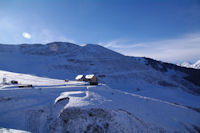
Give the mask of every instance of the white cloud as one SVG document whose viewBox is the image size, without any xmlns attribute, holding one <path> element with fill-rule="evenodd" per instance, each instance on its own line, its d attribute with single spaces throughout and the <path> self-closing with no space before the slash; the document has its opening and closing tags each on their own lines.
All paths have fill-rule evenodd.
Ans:
<svg viewBox="0 0 200 133">
<path fill-rule="evenodd" d="M 31 39 L 31 34 L 27 33 L 28 32 L 24 32 L 23 31 L 22 36 L 27 39 Z"/>
<path fill-rule="evenodd" d="M 127 40 L 121 39 L 117 39 L 119 40 L 115 40 L 106 42 L 102 42 L 98 43 L 98 44 L 108 48 L 112 48 L 110 49 L 115 48 L 130 48 L 141 47 L 145 47 L 142 43 L 138 43 L 134 44 L 131 43 Z"/>
<path fill-rule="evenodd" d="M 150 57 L 156 59 L 175 63 L 179 63 L 185 61 L 189 61 L 193 62 L 200 59 L 200 33 L 196 33 L 194 34 L 190 34 L 183 36 L 179 38 L 165 40 L 150 42 L 139 43 L 131 44 L 124 43 L 124 41 L 116 40 L 105 43 L 99 43 L 104 46 L 115 50 L 125 55 L 133 56 Z"/>
<path fill-rule="evenodd" d="M 75 41 L 65 36 L 56 30 L 54 30 L 50 28 L 45 28 L 49 26 L 47 24 L 42 21 L 38 22 L 41 24 L 31 26 L 31 27 L 18 19 L 12 16 L 2 16 L 0 13 L 0 43 L 9 44 L 13 44 L 32 43 L 46 43 L 58 41 L 75 43 Z M 29 33 L 25 31 L 29 31 L 31 33 Z"/>
</svg>

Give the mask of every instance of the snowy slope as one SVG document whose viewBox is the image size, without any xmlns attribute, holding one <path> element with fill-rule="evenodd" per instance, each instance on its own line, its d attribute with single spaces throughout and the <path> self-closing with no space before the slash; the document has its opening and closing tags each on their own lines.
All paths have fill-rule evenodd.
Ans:
<svg viewBox="0 0 200 133">
<path fill-rule="evenodd" d="M 30 133 L 30 132 L 22 130 L 11 129 L 7 128 L 0 128 L 0 133 Z"/>
<path fill-rule="evenodd" d="M 64 80 L 52 79 L 30 75 L 8 72 L 4 71 L 0 71 L 1 77 L 3 75 L 7 75 L 7 82 L 11 80 L 18 80 L 22 84 L 32 84 L 34 88 L 19 88 L 15 85 L 8 85 L 1 84 L 0 93 L 0 127 L 23 130 L 33 132 L 43 133 L 48 132 L 48 133 L 75 132 L 111 132 L 115 133 L 122 132 L 130 133 L 135 132 L 198 132 L 200 123 L 200 113 L 186 106 L 179 105 L 165 101 L 138 95 L 114 89 L 112 89 L 105 84 L 101 84 L 97 86 L 91 86 L 84 82 L 78 82 L 74 81 L 64 82 Z"/>
<path fill-rule="evenodd" d="M 28 45 L 30 44 L 14 45 L 0 45 L 0 70 L 4 70 L 14 72 L 30 74 L 44 77 L 48 77 L 58 79 L 74 79 L 79 74 L 89 74 L 93 73 L 97 75 L 100 82 L 105 84 L 112 88 L 124 91 L 158 99 L 179 104 L 196 108 L 200 108 L 199 100 L 200 90 L 200 71 L 198 70 L 180 67 L 172 64 L 168 64 L 150 59 L 146 58 L 132 57 L 128 57 L 115 52 L 98 45 L 88 44 L 81 46 L 75 44 L 62 42 L 53 42 L 45 45 L 39 44 Z M 7 74 L 2 76 L 7 77 Z"/>
</svg>

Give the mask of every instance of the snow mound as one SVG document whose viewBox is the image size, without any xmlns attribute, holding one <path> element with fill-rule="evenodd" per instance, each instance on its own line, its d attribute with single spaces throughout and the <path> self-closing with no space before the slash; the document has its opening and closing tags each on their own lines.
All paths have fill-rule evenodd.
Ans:
<svg viewBox="0 0 200 133">
<path fill-rule="evenodd" d="M 11 129 L 4 128 L 0 128 L 0 133 L 29 133 L 31 132 L 21 130 Z"/>
<path fill-rule="evenodd" d="M 124 132 L 128 133 L 135 132 L 146 132 L 147 130 L 150 132 L 163 132 L 166 130 L 165 129 L 153 126 L 154 125 L 149 125 L 144 122 L 130 113 L 121 109 L 117 110 L 108 110 L 100 108 L 92 108 L 88 109 L 76 108 L 65 108 L 61 113 L 56 119 L 56 120 L 49 125 L 49 133 L 55 133 L 60 132 L 58 133 L 67 132 L 71 132 L 76 133 L 80 132 L 95 133 L 95 132 L 102 133 L 117 133 Z"/>
</svg>

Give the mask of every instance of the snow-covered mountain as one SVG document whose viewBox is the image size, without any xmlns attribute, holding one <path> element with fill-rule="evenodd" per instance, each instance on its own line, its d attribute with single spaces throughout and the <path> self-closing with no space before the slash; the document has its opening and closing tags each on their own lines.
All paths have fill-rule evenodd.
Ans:
<svg viewBox="0 0 200 133">
<path fill-rule="evenodd" d="M 104 84 L 100 84 L 97 86 L 91 86 L 84 82 L 70 81 L 66 82 L 63 80 L 52 79 L 23 74 L 4 71 L 0 71 L 1 80 L 7 74 L 7 82 L 18 79 L 19 85 L 33 84 L 33 88 L 19 88 L 18 85 L 6 84 L 1 84 L 0 89 L 0 126 L 5 128 L 0 128 L 0 132 L 26 132 L 24 131 L 35 133 L 62 133 L 71 132 L 76 133 L 83 132 L 92 133 L 97 132 L 101 133 L 105 132 L 112 133 L 119 133 L 124 132 L 129 133 L 142 132 L 146 133 L 181 132 L 199 132 L 200 117 L 200 113 L 196 110 L 190 107 L 176 104 L 161 100 L 126 92 L 111 88 Z"/>
<path fill-rule="evenodd" d="M 200 69 L 200 60 L 199 60 L 192 65 L 193 68 Z"/>
<path fill-rule="evenodd" d="M 200 60 L 197 61 L 193 64 L 187 62 L 183 62 L 182 64 L 179 65 L 181 66 L 189 68 L 200 69 Z"/>
<path fill-rule="evenodd" d="M 123 118 L 126 124 L 130 119 L 130 123 L 134 123 L 139 127 L 143 127 L 141 132 L 147 131 L 153 128 L 155 132 L 162 132 L 157 129 L 165 129 L 166 131 L 173 129 L 173 132 L 178 131 L 192 130 L 200 129 L 199 125 L 200 97 L 200 70 L 178 66 L 173 64 L 166 63 L 147 58 L 126 56 L 105 48 L 101 46 L 92 44 L 88 44 L 81 46 L 75 44 L 62 42 L 53 42 L 45 45 L 41 44 L 0 45 L 0 70 L 5 70 L 0 72 L 0 75 L 8 80 L 14 79 L 19 81 L 24 84 L 32 84 L 39 87 L 35 90 L 29 89 L 22 89 L 23 93 L 14 86 L 2 86 L 0 93 L 2 98 L 16 95 L 19 101 L 18 105 L 14 100 L 8 103 L 8 108 L 1 112 L 2 116 L 8 111 L 18 111 L 17 114 L 22 109 L 27 108 L 24 110 L 36 109 L 34 105 L 43 106 L 48 109 L 41 109 L 46 113 L 38 113 L 39 110 L 31 112 L 31 119 L 37 117 L 34 115 L 40 115 L 38 120 L 33 119 L 29 124 L 34 126 L 33 131 L 36 130 L 42 132 L 44 126 L 52 127 L 47 132 L 61 131 L 66 130 L 55 125 L 59 123 L 65 125 L 65 114 L 61 120 L 53 116 L 52 110 L 54 110 L 52 106 L 52 101 L 58 100 L 64 96 L 69 95 L 72 103 L 66 100 L 58 110 L 66 114 L 70 111 L 76 115 L 80 121 L 84 123 L 86 119 L 90 119 L 86 124 L 94 125 L 94 119 L 98 119 L 101 126 L 107 124 L 102 122 L 102 118 L 96 117 L 93 119 L 86 117 L 91 112 L 93 107 L 97 107 L 97 112 L 99 111 L 108 114 L 114 123 L 121 124 L 116 117 Z M 100 83 L 106 84 L 95 89 L 90 93 L 93 100 L 88 102 L 84 97 L 86 94 L 81 92 L 87 90 L 87 85 L 80 84 L 76 82 L 69 82 L 68 87 L 64 87 L 63 79 L 73 80 L 79 74 L 89 74 L 91 73 L 96 74 Z M 24 119 L 21 124 L 12 127 L 12 115 L 16 117 L 14 112 L 1 118 L 0 126 L 27 130 L 23 124 Z M 40 122 L 41 127 L 38 130 L 38 125 L 32 124 L 36 121 L 44 120 L 51 125 L 43 125 Z M 136 117 L 129 117 L 126 113 L 118 112 L 117 108 L 136 114 Z M 187 115 L 183 108 L 173 109 L 178 106 L 194 112 L 186 118 L 183 117 Z M 73 109 L 65 112 L 65 106 L 74 105 L 71 107 L 84 107 L 80 109 Z M 125 132 L 130 132 L 134 130 L 129 126 L 121 129 L 124 125 L 118 129 Z M 73 117 L 69 125 L 74 126 L 73 124 L 77 119 Z M 35 75 L 37 76 L 10 73 L 6 71 Z M 88 132 L 92 130 L 98 128 L 88 126 Z M 12 110 L 12 104 L 16 104 L 16 110 Z M 6 105 L 0 101 L 1 108 Z M 27 100 L 31 102 L 23 105 L 20 103 L 26 103 Z M 70 92 L 74 86 L 76 91 Z M 183 125 L 175 124 L 174 120 Z M 173 123 L 179 128 L 173 128 Z M 161 124 L 159 124 L 161 120 L 166 121 Z M 11 121 L 5 122 L 8 117 Z M 100 110 L 105 106 L 106 110 Z M 74 132 L 73 128 L 68 132 Z M 112 98 L 114 93 L 118 94 Z M 119 106 L 115 105 L 120 102 Z M 164 118 L 165 115 L 170 117 Z M 40 90 L 48 90 L 46 91 L 38 91 Z M 158 115 L 163 111 L 163 114 Z M 117 125 L 113 124 L 111 127 Z M 153 102 L 152 104 L 148 99 Z M 79 125 L 84 127 L 85 125 Z"/>
<path fill-rule="evenodd" d="M 189 68 L 193 68 L 191 66 L 191 63 L 185 62 L 184 62 L 180 64 L 180 66 Z"/>
<path fill-rule="evenodd" d="M 196 95 L 200 95 L 200 77 L 200 71 L 193 69 L 181 67 L 175 65 L 162 62 L 147 58 L 133 57 L 125 56 L 111 50 L 105 48 L 101 46 L 92 44 L 88 44 L 81 46 L 75 44 L 62 42 L 53 42 L 45 45 L 39 44 L 5 45 L 0 45 L 0 70 L 4 70 L 14 72 L 31 74 L 39 76 L 54 78 L 59 79 L 68 79 L 72 80 L 79 74 L 86 74 L 93 73 L 97 75 L 100 81 L 115 89 L 124 90 L 128 92 L 135 93 L 160 99 L 181 104 L 188 104 L 186 99 L 187 95 L 192 94 L 192 96 Z"/>
</svg>

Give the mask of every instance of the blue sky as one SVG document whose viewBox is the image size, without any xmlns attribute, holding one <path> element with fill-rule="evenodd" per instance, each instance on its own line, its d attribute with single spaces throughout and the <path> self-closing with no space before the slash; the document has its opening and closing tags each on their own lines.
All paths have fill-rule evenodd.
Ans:
<svg viewBox="0 0 200 133">
<path fill-rule="evenodd" d="M 176 63 L 187 61 L 193 62 L 200 59 L 200 0 L 0 0 L 0 43 L 9 44 L 32 43 L 46 43 L 54 41 L 66 41 L 78 44 L 93 43 L 99 44 L 106 47 L 122 53 L 126 55 L 151 57 L 160 60 Z"/>
</svg>

